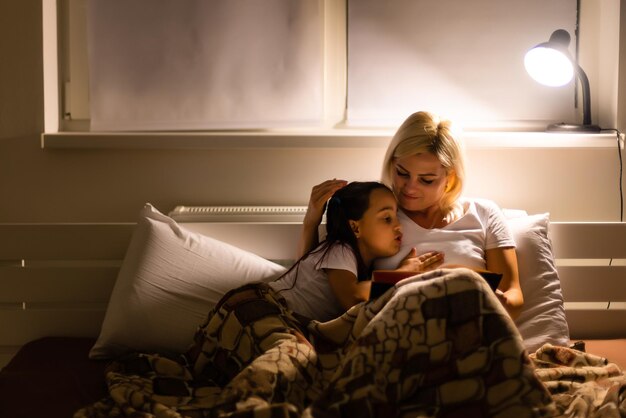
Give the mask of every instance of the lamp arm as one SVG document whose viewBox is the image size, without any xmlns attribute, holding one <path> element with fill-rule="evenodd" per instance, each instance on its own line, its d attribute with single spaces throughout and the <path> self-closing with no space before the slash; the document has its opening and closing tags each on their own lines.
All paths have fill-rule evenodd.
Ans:
<svg viewBox="0 0 626 418">
<path fill-rule="evenodd" d="M 588 78 L 586 74 L 579 64 L 575 64 L 577 75 L 581 83 L 582 90 L 583 108 L 583 125 L 591 125 L 591 116 L 590 93 L 590 87 Z"/>
</svg>

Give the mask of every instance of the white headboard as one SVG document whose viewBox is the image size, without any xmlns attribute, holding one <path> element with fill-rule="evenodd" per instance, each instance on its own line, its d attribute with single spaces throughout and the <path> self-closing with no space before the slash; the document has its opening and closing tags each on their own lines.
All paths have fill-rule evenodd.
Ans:
<svg viewBox="0 0 626 418">
<path fill-rule="evenodd" d="M 98 335 L 110 295 L 134 228 L 132 223 L 0 224 L 0 367 L 26 342 L 45 336 L 79 336 L 94 337 Z M 626 223 L 567 223 L 555 222 L 550 227 L 566 302 L 567 316 L 573 338 L 626 338 Z M 177 208 L 170 215 L 186 227 L 274 260 L 294 259 L 305 207 L 267 207 L 207 208 L 202 210 Z"/>
<path fill-rule="evenodd" d="M 564 298 L 566 311 L 571 337 L 575 339 L 594 338 L 626 338 L 626 223 L 612 222 L 551 222 L 549 230 Z"/>
</svg>

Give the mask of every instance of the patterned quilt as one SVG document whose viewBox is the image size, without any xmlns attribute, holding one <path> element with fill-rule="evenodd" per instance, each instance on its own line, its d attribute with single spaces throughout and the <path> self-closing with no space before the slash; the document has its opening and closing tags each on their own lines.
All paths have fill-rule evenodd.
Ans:
<svg viewBox="0 0 626 418">
<path fill-rule="evenodd" d="M 403 280 L 376 300 L 357 305 L 335 320 L 323 323 L 300 317 L 288 309 L 282 297 L 263 284 L 253 284 L 230 291 L 208 315 L 205 323 L 200 326 L 188 351 L 175 359 L 144 353 L 133 354 L 112 363 L 105 374 L 110 396 L 75 413 L 75 418 L 118 417 L 406 417 L 615 417 L 626 416 L 626 378 L 618 367 L 601 358 L 566 348 L 547 345 L 531 355 L 526 353 L 516 328 L 486 282 L 478 274 L 466 269 L 442 269 Z"/>
</svg>

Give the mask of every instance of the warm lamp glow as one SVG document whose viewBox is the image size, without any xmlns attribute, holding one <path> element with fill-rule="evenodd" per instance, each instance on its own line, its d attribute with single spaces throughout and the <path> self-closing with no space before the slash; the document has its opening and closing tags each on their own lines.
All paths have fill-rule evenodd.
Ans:
<svg viewBox="0 0 626 418">
<path fill-rule="evenodd" d="M 544 85 L 554 87 L 564 86 L 572 80 L 574 75 L 574 69 L 571 60 L 563 53 L 555 49 L 544 47 L 536 47 L 527 52 L 524 59 L 524 65 L 529 75 L 536 81 Z"/>
<path fill-rule="evenodd" d="M 547 131 L 576 132 L 600 132 L 600 127 L 591 123 L 590 96 L 589 80 L 583 70 L 571 56 L 568 50 L 570 35 L 566 30 L 558 29 L 553 32 L 549 40 L 536 46 L 527 52 L 524 58 L 524 65 L 529 75 L 536 81 L 544 85 L 552 87 L 559 87 L 568 84 L 576 72 L 582 88 L 583 116 L 583 124 L 560 123 L 549 125 Z"/>
</svg>

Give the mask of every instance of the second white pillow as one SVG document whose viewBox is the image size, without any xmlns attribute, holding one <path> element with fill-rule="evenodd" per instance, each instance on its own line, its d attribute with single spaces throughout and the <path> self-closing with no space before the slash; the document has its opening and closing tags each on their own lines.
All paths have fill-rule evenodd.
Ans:
<svg viewBox="0 0 626 418">
<path fill-rule="evenodd" d="M 545 343 L 564 346 L 569 345 L 569 331 L 565 313 L 559 276 L 555 264 L 551 244 L 548 237 L 549 215 L 545 214 L 515 217 L 507 220 L 517 246 L 516 250 L 521 287 L 524 297 L 524 306 L 522 312 L 515 322 L 529 352 L 533 352 Z"/>
</svg>

